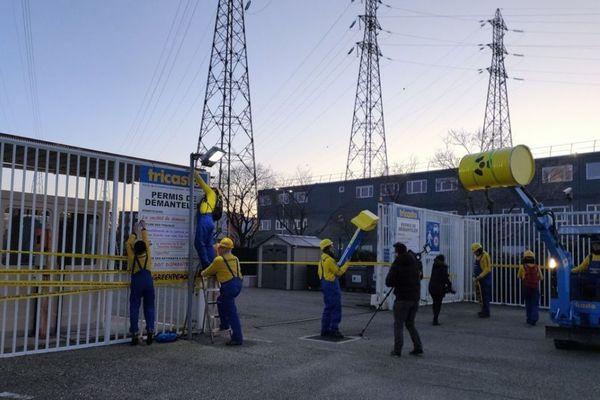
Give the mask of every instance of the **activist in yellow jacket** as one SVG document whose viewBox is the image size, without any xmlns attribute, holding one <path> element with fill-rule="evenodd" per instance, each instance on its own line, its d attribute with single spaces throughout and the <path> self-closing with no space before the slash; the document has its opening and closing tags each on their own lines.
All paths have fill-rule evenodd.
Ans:
<svg viewBox="0 0 600 400">
<path fill-rule="evenodd" d="M 151 272 L 152 268 L 152 259 L 150 243 L 149 241 L 147 232 L 145 228 L 141 228 L 141 240 L 146 244 L 146 249 L 145 254 L 138 255 L 137 260 L 139 262 L 135 262 L 135 253 L 134 248 L 135 244 L 138 240 L 137 233 L 131 233 L 126 243 L 126 250 L 127 254 L 128 266 L 133 269 L 132 273 L 139 272 L 140 268 L 144 268 Z"/>
<path fill-rule="evenodd" d="M 481 272 L 475 277 L 478 280 L 485 280 L 486 277 L 490 274 L 492 270 L 491 263 L 491 259 L 489 253 L 483 251 L 481 255 L 480 256 L 476 256 L 476 258 L 479 263 L 480 268 Z"/>
<path fill-rule="evenodd" d="M 208 268 L 207 268 L 201 272 L 202 277 L 216 276 L 219 283 L 224 283 L 229 281 L 235 277 L 243 279 L 238 258 L 231 253 L 227 253 L 222 256 L 217 256 Z"/>
<path fill-rule="evenodd" d="M 600 254 L 593 254 L 592 252 L 591 257 L 587 256 L 576 268 L 572 269 L 571 273 L 580 273 L 584 272 L 588 270 L 590 265 L 590 262 L 599 263 L 600 263 Z"/>
<path fill-rule="evenodd" d="M 201 188 L 205 194 L 205 198 L 198 204 L 198 211 L 202 214 L 212 213 L 216 206 L 217 199 L 217 195 L 214 189 L 209 186 L 202 178 L 199 174 L 195 172 L 194 175 L 197 183 Z"/>
<path fill-rule="evenodd" d="M 340 277 L 348 270 L 349 266 L 348 261 L 343 267 L 338 267 L 334 258 L 328 254 L 324 253 L 321 256 L 321 260 L 318 267 L 318 271 L 319 279 L 323 279 L 330 282 L 334 281 L 336 277 Z"/>
</svg>

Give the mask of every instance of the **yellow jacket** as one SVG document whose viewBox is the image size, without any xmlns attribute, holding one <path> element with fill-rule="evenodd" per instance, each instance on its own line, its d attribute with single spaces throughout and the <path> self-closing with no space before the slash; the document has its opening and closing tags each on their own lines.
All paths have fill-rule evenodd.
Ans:
<svg viewBox="0 0 600 400">
<path fill-rule="evenodd" d="M 586 256 L 582 263 L 571 271 L 573 273 L 579 273 L 584 272 L 588 269 L 590 262 L 590 257 Z M 592 254 L 592 257 L 591 257 L 593 261 L 600 261 L 600 255 L 596 255 Z"/>
<path fill-rule="evenodd" d="M 216 206 L 217 196 L 215 192 L 202 178 L 198 173 L 194 172 L 195 179 L 197 183 L 202 189 L 206 195 L 206 199 L 200 202 L 198 207 L 201 214 L 211 213 Z"/>
<path fill-rule="evenodd" d="M 477 257 L 478 262 L 479 261 L 482 272 L 475 278 L 479 279 L 482 279 L 491 273 L 492 269 L 491 264 L 491 259 L 489 253 L 488 253 L 484 251 L 481 256 Z"/>
<path fill-rule="evenodd" d="M 142 239 L 146 245 L 146 254 L 137 257 L 138 262 L 136 264 L 135 260 L 134 245 L 137 240 L 137 236 L 135 233 L 131 233 L 126 243 L 126 250 L 127 254 L 128 266 L 133 269 L 133 273 L 135 273 L 145 266 L 148 271 L 152 271 L 152 260 L 150 243 L 148 239 L 148 235 L 146 230 L 142 228 L 141 233 Z"/>
<path fill-rule="evenodd" d="M 209 266 L 201 273 L 202 277 L 216 276 L 219 283 L 223 283 L 233 279 L 234 275 L 231 272 L 235 273 L 235 277 L 242 279 L 242 275 L 238 258 L 231 254 L 226 254 L 223 256 L 217 256 Z M 229 269 L 225 262 L 224 258 L 228 261 Z M 230 272 L 229 267 L 231 270 Z"/>
<path fill-rule="evenodd" d="M 349 266 L 348 262 L 341 267 L 342 268 L 338 267 L 333 257 L 325 253 L 321 254 L 321 260 L 318 266 L 318 273 L 319 279 L 324 279 L 331 282 L 335 281 L 336 277 L 338 277 L 342 275 L 348 270 Z"/>
<path fill-rule="evenodd" d="M 518 271 L 518 278 L 522 280 L 525 279 L 525 269 L 524 265 L 520 265 Z M 543 275 L 539 266 L 536 265 L 538 278 L 540 281 L 543 280 Z"/>
</svg>

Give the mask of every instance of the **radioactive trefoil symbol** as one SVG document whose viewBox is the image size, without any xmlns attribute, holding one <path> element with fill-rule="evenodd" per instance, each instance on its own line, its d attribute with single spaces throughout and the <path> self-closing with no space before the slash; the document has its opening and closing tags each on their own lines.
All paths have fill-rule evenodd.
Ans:
<svg viewBox="0 0 600 400">
<path fill-rule="evenodd" d="M 483 176 L 484 175 L 483 168 L 490 168 L 490 163 L 488 159 L 488 162 L 484 161 L 485 156 L 480 156 L 482 157 L 478 157 L 475 161 L 477 165 L 477 167 L 474 172 L 479 176 Z"/>
</svg>

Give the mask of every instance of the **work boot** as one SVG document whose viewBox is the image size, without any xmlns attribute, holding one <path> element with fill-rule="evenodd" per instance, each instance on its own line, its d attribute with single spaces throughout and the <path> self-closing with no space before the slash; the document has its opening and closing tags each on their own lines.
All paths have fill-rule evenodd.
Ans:
<svg viewBox="0 0 600 400">
<path fill-rule="evenodd" d="M 422 349 L 416 349 L 412 350 L 409 354 L 415 356 L 422 355 L 424 353 Z"/>
<path fill-rule="evenodd" d="M 153 342 L 153 332 L 149 331 L 147 334 L 146 344 L 149 345 L 151 345 Z"/>
<path fill-rule="evenodd" d="M 132 335 L 131 345 L 133 346 L 138 345 L 139 341 L 139 338 L 137 333 L 136 333 Z"/>
<path fill-rule="evenodd" d="M 330 336 L 334 338 L 344 338 L 343 334 L 338 330 L 336 330 L 331 332 L 330 331 Z"/>
<path fill-rule="evenodd" d="M 331 332 L 326 330 L 322 330 L 324 331 L 321 331 L 320 336 L 323 337 L 329 337 L 331 334 Z"/>
<path fill-rule="evenodd" d="M 441 324 L 436 320 L 434 320 L 433 323 L 434 326 L 440 326 Z"/>
</svg>

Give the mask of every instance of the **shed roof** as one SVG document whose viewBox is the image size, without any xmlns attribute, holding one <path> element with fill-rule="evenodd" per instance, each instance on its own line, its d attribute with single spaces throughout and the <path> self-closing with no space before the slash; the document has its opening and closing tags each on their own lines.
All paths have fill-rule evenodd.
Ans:
<svg viewBox="0 0 600 400">
<path fill-rule="evenodd" d="M 315 236 L 292 235 L 286 234 L 274 234 L 267 239 L 261 243 L 261 245 L 274 238 L 276 238 L 284 242 L 289 245 L 297 247 L 319 247 L 321 239 Z"/>
</svg>

